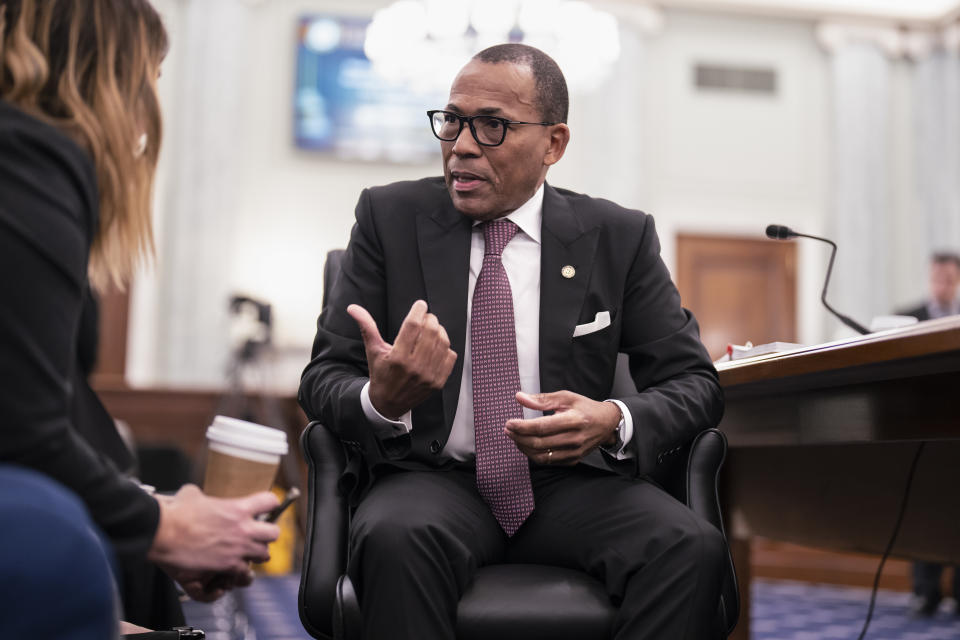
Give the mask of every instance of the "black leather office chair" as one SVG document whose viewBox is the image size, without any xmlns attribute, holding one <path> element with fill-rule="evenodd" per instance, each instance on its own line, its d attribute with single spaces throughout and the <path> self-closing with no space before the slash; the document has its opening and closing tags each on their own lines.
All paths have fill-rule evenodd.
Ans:
<svg viewBox="0 0 960 640">
<path fill-rule="evenodd" d="M 482 567 L 468 590 L 461 599 L 458 610 L 457 633 L 458 640 L 593 640 L 609 640 L 616 607 L 609 601 L 602 584 L 581 571 L 538 565 L 508 564 Z M 345 575 L 350 514 L 346 497 L 337 492 L 338 481 L 345 468 L 346 456 L 338 437 L 316 421 L 307 426 L 300 441 L 308 467 L 308 521 L 299 594 L 299 612 L 304 627 L 313 637 L 322 639 L 357 640 L 360 636 L 361 619 L 358 601 L 351 580 Z M 726 453 L 726 440 L 722 432 L 712 428 L 700 434 L 688 447 L 662 461 L 654 478 L 667 492 L 724 532 L 716 481 Z M 735 626 L 739 615 L 739 598 L 733 564 L 728 554 L 729 569 L 724 582 L 715 620 L 715 639 L 723 640 Z M 324 272 L 325 285 L 333 284 L 341 253 L 330 252 Z M 623 379 L 618 373 L 619 384 L 631 384 Z M 618 367 L 627 367 L 623 357 Z"/>
</svg>

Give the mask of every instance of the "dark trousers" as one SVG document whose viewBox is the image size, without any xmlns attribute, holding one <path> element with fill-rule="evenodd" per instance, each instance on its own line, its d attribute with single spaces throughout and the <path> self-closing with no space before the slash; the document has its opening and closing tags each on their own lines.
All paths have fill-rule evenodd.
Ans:
<svg viewBox="0 0 960 640">
<path fill-rule="evenodd" d="M 925 598 L 930 603 L 939 603 L 942 598 L 941 587 L 941 581 L 944 565 L 936 563 L 918 561 L 913 564 L 914 593 Z M 960 568 L 953 566 L 952 596 L 960 602 Z"/>
<path fill-rule="evenodd" d="M 717 609 L 726 549 L 721 533 L 656 486 L 644 480 L 628 479 L 580 465 L 573 468 L 533 468 L 532 475 L 536 509 L 512 539 L 507 538 L 476 490 L 473 470 L 397 472 L 380 478 L 359 505 L 351 528 L 349 574 L 358 590 L 366 640 L 454 639 L 457 603 L 479 566 L 507 562 L 547 564 L 581 569 L 605 584 L 612 601 L 620 604 L 614 636 L 617 640 L 639 639 L 702 640 L 710 635 Z"/>
</svg>

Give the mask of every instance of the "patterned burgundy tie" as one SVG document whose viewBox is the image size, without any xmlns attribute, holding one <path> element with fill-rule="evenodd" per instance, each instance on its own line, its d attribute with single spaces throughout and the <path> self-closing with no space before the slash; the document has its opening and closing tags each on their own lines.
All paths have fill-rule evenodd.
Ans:
<svg viewBox="0 0 960 640">
<path fill-rule="evenodd" d="M 514 397 L 520 387 L 512 295 L 509 281 L 501 259 L 501 252 L 518 230 L 512 220 L 500 219 L 484 223 L 485 253 L 473 296 L 471 320 L 471 347 L 473 398 L 478 491 L 508 536 L 512 536 L 535 508 L 527 458 L 503 431 L 507 419 L 523 418 L 522 409 Z"/>
</svg>

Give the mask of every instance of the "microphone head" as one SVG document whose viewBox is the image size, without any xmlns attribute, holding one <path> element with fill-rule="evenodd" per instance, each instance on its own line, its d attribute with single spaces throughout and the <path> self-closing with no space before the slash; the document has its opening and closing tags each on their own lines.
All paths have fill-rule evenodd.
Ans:
<svg viewBox="0 0 960 640">
<path fill-rule="evenodd" d="M 766 234 L 768 238 L 782 240 L 797 236 L 797 234 L 788 227 L 783 225 L 774 225 L 772 224 L 766 227 Z"/>
</svg>

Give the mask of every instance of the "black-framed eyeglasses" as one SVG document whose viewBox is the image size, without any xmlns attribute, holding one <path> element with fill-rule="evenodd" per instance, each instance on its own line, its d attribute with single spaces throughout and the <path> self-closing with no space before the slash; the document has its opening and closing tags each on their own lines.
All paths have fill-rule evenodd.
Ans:
<svg viewBox="0 0 960 640">
<path fill-rule="evenodd" d="M 453 112 L 441 110 L 431 110 L 427 112 L 434 135 L 442 141 L 453 141 L 458 138 L 465 124 L 467 124 L 476 142 L 483 146 L 498 146 L 503 143 L 509 125 L 530 125 L 549 126 L 559 123 L 553 122 L 526 122 L 509 120 L 501 117 L 486 115 L 463 116 Z"/>
</svg>

